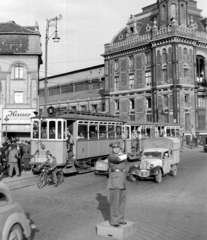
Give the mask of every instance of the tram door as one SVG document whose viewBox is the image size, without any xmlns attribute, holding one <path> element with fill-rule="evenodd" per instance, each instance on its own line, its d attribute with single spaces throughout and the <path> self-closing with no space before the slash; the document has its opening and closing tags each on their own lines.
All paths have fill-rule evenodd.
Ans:
<svg viewBox="0 0 207 240">
<path fill-rule="evenodd" d="M 76 143 L 75 139 L 77 138 L 76 133 L 78 131 L 75 131 L 75 125 L 76 127 L 75 121 L 67 120 L 67 123 L 66 138 L 67 139 L 66 144 L 68 146 L 66 146 L 68 162 L 71 165 L 73 165 L 74 161 L 74 155 L 76 154 L 74 154 L 76 147 Z M 71 136 L 69 134 L 70 132 Z"/>
</svg>

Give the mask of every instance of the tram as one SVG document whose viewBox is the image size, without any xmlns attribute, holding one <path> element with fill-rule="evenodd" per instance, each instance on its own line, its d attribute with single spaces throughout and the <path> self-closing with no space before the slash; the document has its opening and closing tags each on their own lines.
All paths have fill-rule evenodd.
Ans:
<svg viewBox="0 0 207 240">
<path fill-rule="evenodd" d="M 46 159 L 49 152 L 56 158 L 58 167 L 62 169 L 65 174 L 75 172 L 80 173 L 92 171 L 94 167 L 95 163 L 98 159 L 105 159 L 111 152 L 110 143 L 116 141 L 120 141 L 122 145 L 123 143 L 122 133 L 124 122 L 117 118 L 110 116 L 98 115 L 92 114 L 84 115 L 77 111 L 66 110 L 66 111 L 60 113 L 52 114 L 48 117 L 43 117 L 37 116 L 32 118 L 31 139 L 31 158 L 30 162 L 34 173 L 40 171 L 39 167 Z M 68 148 L 68 131 L 73 135 L 73 144 L 69 150 Z"/>
<path fill-rule="evenodd" d="M 125 148 L 128 154 L 128 160 L 134 160 L 139 158 L 140 156 L 140 151 L 142 143 L 142 139 L 150 138 L 167 137 L 175 137 L 179 138 L 181 133 L 181 126 L 177 124 L 168 123 L 154 122 L 140 122 L 130 121 L 125 124 L 124 123 L 125 143 Z"/>
</svg>

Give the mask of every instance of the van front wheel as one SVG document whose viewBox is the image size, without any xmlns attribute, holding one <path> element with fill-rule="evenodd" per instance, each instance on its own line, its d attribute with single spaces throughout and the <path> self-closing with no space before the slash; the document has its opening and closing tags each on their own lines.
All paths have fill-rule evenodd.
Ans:
<svg viewBox="0 0 207 240">
<path fill-rule="evenodd" d="M 171 170 L 170 173 L 171 176 L 176 176 L 177 174 L 177 165 L 175 165 L 177 164 L 173 165 Z"/>
<path fill-rule="evenodd" d="M 155 175 L 155 181 L 156 183 L 160 183 L 162 180 L 162 172 L 160 168 L 158 171 L 158 173 L 159 174 Z"/>
</svg>

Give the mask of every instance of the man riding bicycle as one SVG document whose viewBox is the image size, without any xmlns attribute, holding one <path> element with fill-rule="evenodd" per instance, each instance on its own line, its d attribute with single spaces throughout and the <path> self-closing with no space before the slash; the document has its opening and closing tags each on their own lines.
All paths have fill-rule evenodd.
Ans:
<svg viewBox="0 0 207 240">
<path fill-rule="evenodd" d="M 49 169 L 53 176 L 54 186 L 56 187 L 58 186 L 57 175 L 57 170 L 58 172 L 57 166 L 57 162 L 55 157 L 53 157 L 51 153 L 48 153 L 47 156 L 47 160 L 41 164 L 40 168 L 41 168 L 46 165 L 50 167 L 50 169 Z"/>
</svg>

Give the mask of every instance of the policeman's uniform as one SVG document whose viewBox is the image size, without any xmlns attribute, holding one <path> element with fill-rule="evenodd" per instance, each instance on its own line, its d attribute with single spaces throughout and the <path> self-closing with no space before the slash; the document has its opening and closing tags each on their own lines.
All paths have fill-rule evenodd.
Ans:
<svg viewBox="0 0 207 240">
<path fill-rule="evenodd" d="M 110 191 L 110 224 L 113 226 L 117 227 L 121 226 L 118 224 L 126 224 L 126 222 L 124 222 L 124 216 L 126 200 L 126 178 L 125 161 L 120 160 L 119 154 L 113 153 L 108 157 L 109 165 L 109 174 L 108 187 Z M 113 148 L 116 147 L 122 148 L 120 146 L 120 142 L 116 142 L 109 145 L 109 146 Z"/>
</svg>

